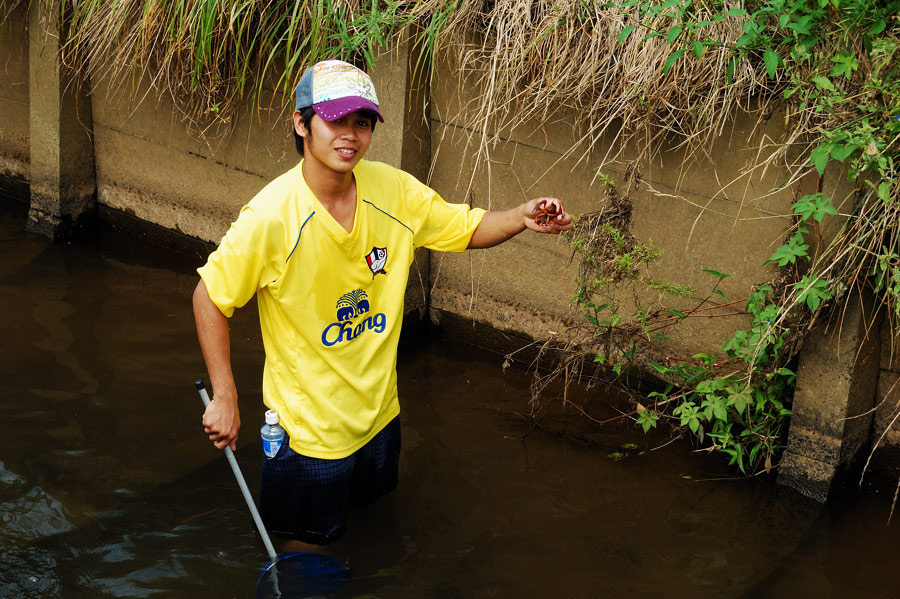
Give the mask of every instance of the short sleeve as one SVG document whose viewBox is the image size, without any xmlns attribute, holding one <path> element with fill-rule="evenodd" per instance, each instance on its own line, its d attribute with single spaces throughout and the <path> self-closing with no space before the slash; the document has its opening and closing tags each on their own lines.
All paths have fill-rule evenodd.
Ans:
<svg viewBox="0 0 900 599">
<path fill-rule="evenodd" d="M 283 228 L 277 219 L 266 218 L 248 204 L 243 209 L 222 240 L 218 248 L 210 254 L 206 264 L 198 269 L 212 301 L 226 317 L 231 317 L 235 308 L 243 307 L 258 290 L 277 279 L 284 260 L 279 258 L 283 253 Z"/>
<path fill-rule="evenodd" d="M 466 249 L 474 232 L 482 221 L 485 211 L 480 208 L 473 208 L 465 204 L 454 204 L 446 202 L 438 193 L 412 178 L 415 189 L 412 190 L 412 196 L 422 203 L 417 208 L 425 217 L 419 226 L 414 237 L 414 245 L 440 251 L 461 252 Z"/>
</svg>

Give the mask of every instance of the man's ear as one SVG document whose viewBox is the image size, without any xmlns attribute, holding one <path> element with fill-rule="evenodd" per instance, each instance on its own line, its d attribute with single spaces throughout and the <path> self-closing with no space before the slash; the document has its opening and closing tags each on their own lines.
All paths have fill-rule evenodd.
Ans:
<svg viewBox="0 0 900 599">
<path fill-rule="evenodd" d="M 293 123 L 294 129 L 300 137 L 306 138 L 308 132 L 305 125 L 301 112 L 299 110 L 295 110 L 292 116 Z"/>
</svg>

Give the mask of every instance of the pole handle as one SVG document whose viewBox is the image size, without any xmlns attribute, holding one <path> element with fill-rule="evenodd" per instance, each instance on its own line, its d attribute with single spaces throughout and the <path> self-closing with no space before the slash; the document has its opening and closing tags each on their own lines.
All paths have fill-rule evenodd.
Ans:
<svg viewBox="0 0 900 599">
<path fill-rule="evenodd" d="M 263 523 L 256 506 L 236 459 L 230 446 L 225 446 L 224 451 L 241 491 L 268 554 L 270 560 L 273 564 L 278 562 L 278 557 L 267 531 Z M 204 406 L 208 406 L 211 401 L 203 381 L 199 379 L 195 382 L 195 386 L 203 402 Z"/>
</svg>

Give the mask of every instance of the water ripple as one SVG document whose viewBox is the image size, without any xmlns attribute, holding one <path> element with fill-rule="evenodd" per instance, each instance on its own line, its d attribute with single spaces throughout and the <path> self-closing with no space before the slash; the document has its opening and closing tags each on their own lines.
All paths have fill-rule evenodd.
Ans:
<svg viewBox="0 0 900 599">
<path fill-rule="evenodd" d="M 32 487 L 25 495 L 11 501 L 0 503 L 0 519 L 3 523 L 3 528 L 0 532 L 0 540 L 29 540 L 39 537 L 62 533 L 71 529 L 71 525 L 60 502 L 39 487 Z"/>
</svg>

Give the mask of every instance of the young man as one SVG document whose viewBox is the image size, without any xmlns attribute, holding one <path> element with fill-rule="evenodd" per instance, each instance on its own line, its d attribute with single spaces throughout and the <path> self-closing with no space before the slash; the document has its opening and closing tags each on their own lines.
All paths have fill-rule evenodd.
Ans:
<svg viewBox="0 0 900 599">
<path fill-rule="evenodd" d="M 554 234 L 571 227 L 571 218 L 555 198 L 539 198 L 506 211 L 491 211 L 448 203 L 409 174 L 384 164 L 364 161 L 376 120 L 383 122 L 373 84 L 364 72 L 341 61 L 323 61 L 308 69 L 297 86 L 293 122 L 301 163 L 268 185 L 247 204 L 203 267 L 193 300 L 198 335 L 214 393 L 201 422 L 216 448 L 235 447 L 240 425 L 236 388 L 231 369 L 227 317 L 257 294 L 266 359 L 263 382 L 264 404 L 277 411 L 289 438 L 274 458 L 264 460 L 259 507 L 268 530 L 285 541 L 282 550 L 314 550 L 341 536 L 350 505 L 369 503 L 396 486 L 400 444 L 396 359 L 408 273 L 416 246 L 457 253 L 469 248 L 490 248 L 527 229 Z"/>
</svg>

